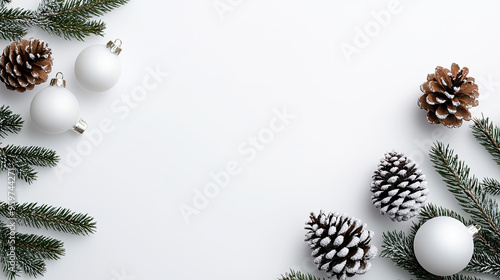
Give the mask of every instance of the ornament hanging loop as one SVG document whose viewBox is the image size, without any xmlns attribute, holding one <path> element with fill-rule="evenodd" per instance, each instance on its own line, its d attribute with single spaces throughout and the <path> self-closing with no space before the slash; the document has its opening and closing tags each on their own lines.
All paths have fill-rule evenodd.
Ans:
<svg viewBox="0 0 500 280">
<path fill-rule="evenodd" d="M 473 238 L 476 238 L 479 234 L 480 229 L 481 231 L 481 226 L 477 225 L 469 225 L 467 228 L 471 234 Z"/>
<path fill-rule="evenodd" d="M 73 126 L 73 131 L 78 134 L 83 134 L 87 128 L 88 126 L 87 122 L 84 119 L 80 118 L 77 123 Z"/>
<path fill-rule="evenodd" d="M 120 54 L 122 50 L 121 45 L 122 45 L 122 41 L 120 39 L 116 39 L 113 43 L 113 41 L 109 41 L 106 46 L 108 48 L 109 48 L 111 53 L 118 55 Z"/>
<path fill-rule="evenodd" d="M 66 81 L 64 80 L 64 76 L 62 72 L 58 72 L 55 78 L 51 79 L 50 85 L 52 86 L 56 86 L 61 87 L 61 86 L 65 88 L 66 86 Z M 58 76 L 60 75 L 61 77 Z"/>
</svg>

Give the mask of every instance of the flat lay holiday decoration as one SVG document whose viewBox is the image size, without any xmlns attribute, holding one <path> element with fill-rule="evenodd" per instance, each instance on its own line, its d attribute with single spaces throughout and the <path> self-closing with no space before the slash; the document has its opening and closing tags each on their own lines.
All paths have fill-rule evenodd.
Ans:
<svg viewBox="0 0 500 280">
<path fill-rule="evenodd" d="M 0 58 L 0 80 L 6 84 L 7 89 L 14 91 L 23 92 L 27 90 L 32 90 L 37 85 L 43 83 L 47 80 L 48 76 L 52 69 L 53 61 L 51 56 L 52 52 L 47 43 L 38 39 L 31 39 L 13 42 L 5 48 L 1 57 Z"/>
<path fill-rule="evenodd" d="M 317 215 L 311 214 L 305 228 L 307 232 L 305 241 L 308 243 L 312 251 L 312 256 L 319 270 L 326 272 L 330 278 L 336 276 L 338 280 L 344 280 L 349 277 L 359 274 L 365 274 L 371 267 L 370 260 L 376 256 L 377 248 L 370 244 L 373 236 L 373 232 L 365 229 L 366 224 L 362 224 L 360 220 L 337 213 L 326 214 L 321 212 Z"/>
<path fill-rule="evenodd" d="M 453 253 L 457 254 L 456 258 L 442 261 L 447 263 L 446 267 L 424 264 L 428 271 L 418 262 L 423 258 L 415 255 L 423 253 L 414 247 L 420 246 L 427 241 L 415 238 L 420 229 L 428 221 L 436 217 L 445 216 L 453 218 L 459 221 L 458 227 L 455 221 L 453 226 L 447 222 L 438 225 L 434 225 L 429 229 L 423 229 L 425 236 L 439 240 L 444 238 L 441 228 L 451 228 L 462 231 L 465 226 L 473 225 L 479 229 L 474 240 L 474 252 L 464 271 L 476 273 L 484 273 L 500 277 L 500 210 L 497 200 L 494 196 L 500 194 L 500 182 L 492 178 L 485 178 L 481 181 L 471 173 L 470 169 L 464 162 L 459 160 L 450 147 L 437 141 L 430 151 L 430 158 L 436 170 L 442 177 L 448 189 L 454 196 L 466 215 L 432 204 L 425 205 L 418 216 L 420 222 L 414 223 L 409 235 L 399 231 L 391 231 L 383 234 L 383 249 L 380 256 L 392 259 L 396 264 L 419 279 L 443 279 L 433 273 L 445 275 L 454 272 L 463 265 L 464 260 L 469 259 L 471 235 L 464 233 L 454 241 L 455 246 L 460 246 L 461 248 L 446 249 L 444 244 L 433 249 L 438 251 L 440 247 L 450 251 L 443 253 L 447 255 Z M 491 123 L 488 118 L 473 119 L 472 131 L 475 138 L 489 153 L 496 163 L 500 165 L 500 129 Z M 479 279 L 481 278 L 460 274 L 455 274 L 446 279 Z M 432 250 L 429 245 L 425 246 L 423 255 L 427 256 Z M 446 235 L 451 239 L 454 235 Z M 442 253 L 434 251 L 437 255 Z"/>
<path fill-rule="evenodd" d="M 103 36 L 106 25 L 102 20 L 93 20 L 92 17 L 99 17 L 129 2 L 129 0 L 42 0 L 36 10 L 30 10 L 21 8 L 9 7 L 11 1 L 0 0 L 0 39 L 11 40 L 16 40 L 20 39 L 26 35 L 30 27 L 36 26 L 49 33 L 67 39 L 73 39 L 82 40 L 91 35 L 96 35 Z"/>
<path fill-rule="evenodd" d="M 65 252 L 62 241 L 47 236 L 17 232 L 12 230 L 13 225 L 48 229 L 76 235 L 88 235 L 94 233 L 96 229 L 96 223 L 92 217 L 86 214 L 76 213 L 69 209 L 36 203 L 9 203 L 0 201 L 0 216 L 6 218 L 9 222 L 0 221 L 0 261 L 3 272 L 9 280 L 14 279 L 22 273 L 33 277 L 42 276 L 46 270 L 46 260 L 58 260 Z M 60 159 L 55 152 L 46 148 L 33 146 L 27 147 L 9 145 L 0 149 L 0 170 L 14 172 L 16 177 L 31 184 L 36 180 L 36 172 L 33 167 L 54 167 Z M 11 133 L 17 134 L 22 129 L 23 121 L 19 115 L 13 114 L 9 107 L 3 105 L 0 109 L 0 137 L 4 138 Z"/>
<path fill-rule="evenodd" d="M 414 249 L 415 255 L 419 263 L 424 269 L 437 276 L 449 276 L 460 272 L 467 266 L 471 259 L 474 251 L 474 245 L 473 238 L 478 235 L 479 229 L 472 225 L 467 227 L 459 221 L 453 218 L 445 216 L 439 216 L 431 219 L 425 222 L 417 231 L 414 240 Z"/>
<path fill-rule="evenodd" d="M 372 203 L 378 208 L 383 215 L 387 214 L 393 221 L 405 221 L 416 215 L 427 198 L 428 190 L 426 185 L 425 176 L 415 163 L 412 160 L 400 153 L 394 151 L 386 154 L 380 161 L 378 168 L 374 173 L 371 188 L 372 194 Z"/>
<path fill-rule="evenodd" d="M 70 129 L 81 135 L 87 127 L 87 123 L 79 117 L 79 104 L 77 99 L 70 91 L 66 89 L 66 83 L 63 74 L 59 72 L 53 80 L 52 78 L 50 87 L 44 89 L 35 95 L 31 103 L 30 114 L 32 120 L 36 127 L 45 132 L 51 134 L 56 134 L 64 132 Z"/>
<path fill-rule="evenodd" d="M 102 20 L 93 20 L 129 2 L 129 0 L 41 0 L 36 10 L 12 7 L 11 1 L 0 0 L 0 39 L 15 41 L 5 47 L 0 60 L 0 79 L 6 86 L 8 90 L 22 92 L 33 90 L 35 86 L 46 82 L 53 67 L 52 51 L 42 39 L 23 39 L 31 27 L 37 27 L 50 34 L 69 39 L 84 40 L 87 36 L 94 35 L 103 36 L 106 25 Z M 9 280 L 14 279 L 23 273 L 31 277 L 42 276 L 46 270 L 46 260 L 58 260 L 65 252 L 62 241 L 46 236 L 17 232 L 15 225 L 53 230 L 76 235 L 89 235 L 96 231 L 96 223 L 92 217 L 86 214 L 76 213 L 69 209 L 36 203 L 19 203 L 9 198 L 9 202 L 0 202 L 0 215 L 9 222 L 0 221 L 0 262 L 3 272 Z M 62 73 L 58 73 L 51 81 L 50 86 L 40 91 L 33 97 L 30 107 L 31 120 L 38 129 L 51 134 L 61 133 L 70 129 L 80 134 L 84 132 L 87 126 L 86 122 L 79 118 L 79 105 L 75 96 L 67 89 Z M 38 177 L 34 167 L 55 167 L 60 159 L 54 151 L 36 146 L 27 147 L 11 145 L 0 148 L 0 169 L 31 185 Z M 110 88 L 117 82 L 120 72 L 119 63 L 112 63 L 121 49 L 113 43 L 109 44 L 111 59 L 105 60 L 107 56 L 94 56 L 94 68 L 80 67 L 86 73 L 99 71 L 100 78 L 104 78 L 106 87 Z M 12 133 L 18 134 L 24 122 L 20 116 L 11 112 L 8 106 L 0 106 L 0 137 L 3 138 Z M 104 70 L 116 70 L 104 75 L 103 69 L 95 66 L 104 62 Z M 103 82 L 97 81 L 102 88 Z"/>
<path fill-rule="evenodd" d="M 91 91 L 102 92 L 111 89 L 118 81 L 120 77 L 121 69 L 120 61 L 118 57 L 122 50 L 121 46 L 122 44 L 121 40 L 118 39 L 114 41 L 110 41 L 105 45 L 94 45 L 86 48 L 79 54 L 75 62 L 75 68 L 74 66 L 75 75 L 80 84 Z"/>
<path fill-rule="evenodd" d="M 421 90 L 424 94 L 418 99 L 418 104 L 420 108 L 428 111 L 427 118 L 430 123 L 441 124 L 447 127 L 452 128 L 460 127 L 464 121 L 468 121 L 472 118 L 469 109 L 478 105 L 477 99 L 479 95 L 478 88 L 474 78 L 468 77 L 469 69 L 466 67 L 460 68 L 456 63 L 452 63 L 451 70 L 439 66 L 435 69 L 435 73 L 427 75 L 427 81 L 421 85 Z"/>
</svg>

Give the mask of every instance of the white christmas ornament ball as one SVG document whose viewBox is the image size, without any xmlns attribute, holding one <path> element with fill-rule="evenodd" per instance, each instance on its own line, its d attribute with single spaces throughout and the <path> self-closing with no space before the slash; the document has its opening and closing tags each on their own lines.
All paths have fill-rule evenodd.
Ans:
<svg viewBox="0 0 500 280">
<path fill-rule="evenodd" d="M 78 56 L 75 63 L 75 68 L 74 68 L 76 77 L 80 84 L 86 88 L 93 91 L 102 92 L 110 89 L 118 82 L 121 72 L 121 67 L 118 55 L 114 53 L 107 47 L 103 45 L 93 45 L 83 50 Z"/>
<path fill-rule="evenodd" d="M 420 227 L 417 232 L 414 239 L 414 253 L 419 263 L 424 269 L 433 274 L 439 276 L 447 276 L 455 274 L 463 270 L 468 264 L 472 257 L 474 249 L 473 237 L 474 233 L 472 229 L 478 230 L 474 227 L 469 229 L 461 222 L 451 217 L 443 216 L 433 218 L 429 220 Z"/>
<path fill-rule="evenodd" d="M 73 126 L 79 121 L 79 104 L 75 96 L 68 90 L 62 87 L 51 86 L 39 92 L 32 100 L 30 111 L 31 118 L 36 127 L 45 132 L 51 134 L 57 134 L 73 128 Z"/>
</svg>

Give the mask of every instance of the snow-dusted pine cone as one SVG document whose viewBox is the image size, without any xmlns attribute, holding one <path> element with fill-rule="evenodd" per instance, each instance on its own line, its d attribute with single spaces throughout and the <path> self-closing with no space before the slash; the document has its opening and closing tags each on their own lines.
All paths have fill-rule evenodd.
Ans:
<svg viewBox="0 0 500 280">
<path fill-rule="evenodd" d="M 378 168 L 374 173 L 371 185 L 372 197 L 372 202 L 380 211 L 383 215 L 386 214 L 394 221 L 406 221 L 417 214 L 427 198 L 428 190 L 426 185 L 425 176 L 415 163 L 412 160 L 400 153 L 394 151 L 386 154 L 385 157 L 381 159 Z"/>
<path fill-rule="evenodd" d="M 373 235 L 372 231 L 365 230 L 366 224 L 362 224 L 360 220 L 336 213 L 327 215 L 321 211 L 317 217 L 311 212 L 310 219 L 306 224 L 306 228 L 307 232 L 305 241 L 307 241 L 312 251 L 312 255 L 319 270 L 327 272 L 329 278 L 336 276 L 338 280 L 343 280 L 356 274 L 363 274 L 371 268 L 371 264 L 369 260 L 376 256 L 377 252 L 377 247 L 370 245 Z"/>
<path fill-rule="evenodd" d="M 478 87 L 475 83 L 475 79 L 467 76 L 470 70 L 466 67 L 460 68 L 456 63 L 452 63 L 451 70 L 439 66 L 435 69 L 435 73 L 427 75 L 427 81 L 422 84 L 420 88 L 424 94 L 419 98 L 418 103 L 420 108 L 428 111 L 427 118 L 430 123 L 442 124 L 450 128 L 458 127 L 462 125 L 463 120 L 469 121 L 471 118 L 470 108 L 478 105 Z"/>
<path fill-rule="evenodd" d="M 37 39 L 32 39 L 28 40 L 25 40 L 13 42 L 5 48 L 0 59 L 0 80 L 5 83 L 9 90 L 15 90 L 19 92 L 23 92 L 27 90 L 32 90 L 34 86 L 43 83 L 48 79 L 48 75 L 51 71 L 53 62 L 51 56 L 51 49 L 49 48 L 47 43 Z"/>
</svg>

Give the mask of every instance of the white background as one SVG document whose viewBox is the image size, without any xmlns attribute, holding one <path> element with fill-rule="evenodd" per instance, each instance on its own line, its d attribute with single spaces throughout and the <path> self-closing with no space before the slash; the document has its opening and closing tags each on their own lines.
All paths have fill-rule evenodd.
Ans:
<svg viewBox="0 0 500 280">
<path fill-rule="evenodd" d="M 21 228 L 21 232 L 37 232 L 63 239 L 67 253 L 61 260 L 49 262 L 45 279 L 101 280 L 184 279 L 274 279 L 291 268 L 326 276 L 314 269 L 304 237 L 304 225 L 311 211 L 340 211 L 361 219 L 376 233 L 373 243 L 380 249 L 383 231 L 408 230 L 412 222 L 393 223 L 371 205 L 369 188 L 372 174 L 383 154 L 394 149 L 413 157 L 427 176 L 431 191 L 428 201 L 460 210 L 432 167 L 426 155 L 432 141 L 440 140 L 450 144 L 479 177 L 496 175 L 499 169 L 472 136 L 468 124 L 453 130 L 426 123 L 425 112 L 418 108 L 419 86 L 438 65 L 449 67 L 453 61 L 468 68 L 480 85 L 481 103 L 472 113 L 477 117 L 483 113 L 500 123 L 498 90 L 500 78 L 499 61 L 500 5 L 498 1 L 399 1 L 382 27 L 373 16 L 387 10 L 390 1 L 275 0 L 133 1 L 103 18 L 108 25 L 105 37 L 89 37 L 85 42 L 67 41 L 33 28 L 27 36 L 44 39 L 53 50 L 54 72 L 63 71 L 69 88 L 80 100 L 81 114 L 90 124 L 89 131 L 81 137 L 69 131 L 59 135 L 47 135 L 35 129 L 29 118 L 29 106 L 34 94 L 49 84 L 38 85 L 33 92 L 18 94 L 1 89 L 2 102 L 24 117 L 25 125 L 21 134 L 4 139 L 3 144 L 37 145 L 55 149 L 61 157 L 60 168 L 66 167 L 66 174 L 55 169 L 39 169 L 39 178 L 32 186 L 18 181 L 18 201 L 23 202 L 37 201 L 91 214 L 98 222 L 98 231 L 90 238 Z M 74 61 L 81 50 L 93 44 L 103 44 L 117 37 L 123 41 L 121 81 L 107 93 L 90 93 L 77 83 L 73 70 Z M 183 216 L 179 210 L 182 205 L 193 206 L 194 195 L 212 181 L 210 173 L 224 171 L 227 164 L 238 162 L 240 171 L 197 215 Z M 248 139 L 266 131 L 276 112 L 284 109 L 295 117 L 251 158 L 238 148 L 250 148 Z M 354 279 L 409 279 L 410 275 L 393 265 L 389 259 L 376 258 L 371 271 Z M 140 95 L 144 80 L 152 78 L 150 71 L 168 72 L 170 76 L 148 81 L 157 85 Z M 112 124 L 113 132 L 100 132 L 102 136 L 89 145 L 89 137 L 99 135 L 99 124 L 104 121 Z M 360 45 L 354 38 L 366 28 L 372 30 L 369 40 Z M 340 47 L 348 43 L 357 52 L 347 57 Z M 231 8 L 222 14 L 214 8 L 214 3 L 225 3 Z M 131 96 L 133 101 L 127 105 L 121 101 Z"/>
</svg>

